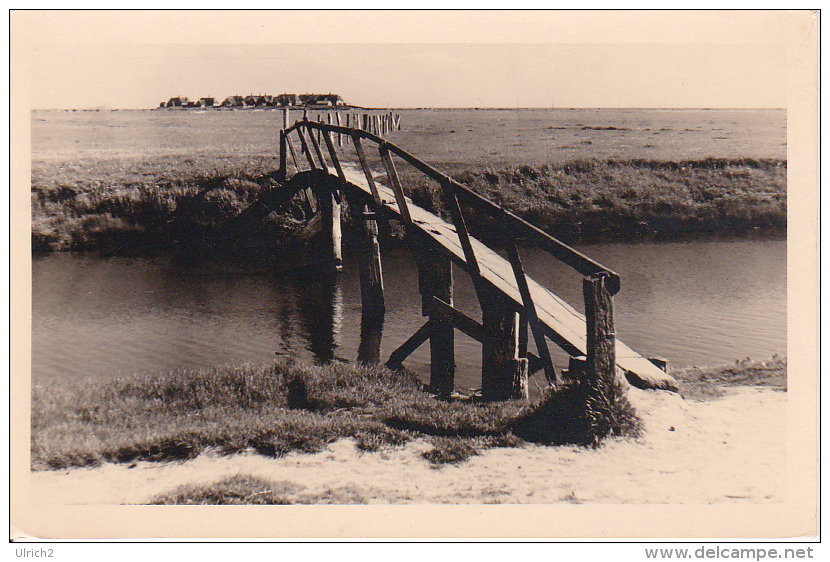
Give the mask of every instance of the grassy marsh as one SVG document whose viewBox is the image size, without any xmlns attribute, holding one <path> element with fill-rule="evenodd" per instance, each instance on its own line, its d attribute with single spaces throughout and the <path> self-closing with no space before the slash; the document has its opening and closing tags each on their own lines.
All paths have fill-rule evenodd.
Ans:
<svg viewBox="0 0 830 562">
<path fill-rule="evenodd" d="M 727 232 L 740 234 L 756 229 L 782 231 L 786 229 L 787 192 L 786 187 L 787 161 L 742 159 L 711 159 L 675 162 L 644 160 L 615 161 L 582 160 L 536 167 L 521 166 L 473 171 L 457 168 L 449 172 L 455 179 L 560 239 L 575 242 L 669 236 L 681 234 Z M 445 213 L 437 187 L 413 175 L 411 192 L 415 201 L 426 208 Z M 486 222 L 472 214 L 472 228 L 487 232 Z"/>
<path fill-rule="evenodd" d="M 431 464 L 459 463 L 490 447 L 522 447 L 525 443 L 564 444 L 597 447 L 607 438 L 637 436 L 641 430 L 639 418 L 618 386 L 570 386 L 530 403 L 517 400 L 493 403 L 469 400 L 442 401 L 427 393 L 413 374 L 374 367 L 334 363 L 321 367 L 279 363 L 268 367 L 247 365 L 129 376 L 110 380 L 60 380 L 32 387 L 31 465 L 36 470 L 96 465 L 105 462 L 160 461 L 192 458 L 209 448 L 227 454 L 248 450 L 278 457 L 290 451 L 318 452 L 339 438 L 352 437 L 360 450 L 371 451 L 403 444 L 415 438 L 427 438 L 434 447 L 422 455 Z M 684 398 L 700 400 L 717 399 L 732 385 L 767 386 L 786 389 L 787 359 L 777 357 L 764 361 L 743 361 L 715 368 L 692 368 L 674 372 Z"/>
<path fill-rule="evenodd" d="M 490 403 L 469 400 L 442 401 L 427 393 L 412 373 L 390 371 L 384 368 L 335 363 L 321 367 L 279 364 L 268 367 L 240 366 L 198 371 L 182 369 L 162 374 L 137 375 L 105 381 L 57 381 L 35 386 L 32 393 L 32 468 L 51 469 L 140 460 L 171 460 L 191 458 L 209 448 L 228 454 L 250 449 L 269 456 L 280 456 L 290 451 L 317 452 L 338 438 L 353 437 L 361 450 L 371 451 L 402 444 L 418 436 L 432 440 L 435 449 L 424 455 L 433 464 L 460 462 L 488 447 L 520 446 L 527 441 L 558 444 L 571 443 L 595 447 L 607 436 L 636 435 L 640 428 L 633 410 L 621 394 L 608 394 L 610 400 L 597 402 L 595 388 L 572 388 L 531 404 L 518 400 Z M 559 415 L 555 421 L 548 420 L 551 407 Z"/>
<path fill-rule="evenodd" d="M 571 241 L 709 232 L 744 232 L 754 229 L 786 229 L 786 150 L 772 142 L 781 136 L 780 115 L 762 113 L 647 113 L 539 112 L 411 112 L 404 115 L 404 128 L 389 139 L 556 236 Z M 181 112 L 119 112 L 83 115 L 74 113 L 44 112 L 33 119 L 31 206 L 33 251 L 98 250 L 113 252 L 144 251 L 174 246 L 181 238 L 208 248 L 228 244 L 221 227 L 255 199 L 259 191 L 273 188 L 279 164 L 278 146 L 279 112 L 192 115 Z M 268 216 L 259 240 L 282 240 L 306 218 L 299 201 L 286 212 Z M 419 205 L 438 210 L 442 207 L 435 187 L 401 166 L 407 189 Z M 474 228 L 481 218 L 469 216 Z M 344 143 L 347 160 L 352 150 Z M 639 146 L 648 139 L 650 148 Z"/>
</svg>

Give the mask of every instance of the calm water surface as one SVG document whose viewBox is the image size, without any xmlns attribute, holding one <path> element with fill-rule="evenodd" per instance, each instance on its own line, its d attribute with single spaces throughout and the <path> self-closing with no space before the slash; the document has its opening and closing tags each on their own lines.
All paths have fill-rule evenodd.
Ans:
<svg viewBox="0 0 830 562">
<path fill-rule="evenodd" d="M 313 273 L 291 275 L 249 271 L 233 264 L 183 265 L 168 258 L 99 258 L 59 254 L 33 258 L 32 380 L 36 382 L 58 377 L 110 377 L 120 374 L 245 362 L 260 364 L 291 359 L 320 363 L 335 359 L 355 362 L 370 336 L 364 328 L 361 350 L 361 313 L 358 271 L 348 253 L 346 271 L 333 283 Z M 675 366 L 719 364 L 746 357 L 761 358 L 786 353 L 786 240 L 737 240 L 591 245 L 579 249 L 622 275 L 623 288 L 614 302 L 618 337 L 644 355 L 663 355 Z M 384 273 L 387 290 L 387 311 L 382 329 L 381 354 L 383 360 L 422 324 L 415 266 L 407 250 L 399 249 L 384 252 Z M 542 252 L 530 248 L 522 251 L 527 273 L 582 311 L 581 277 Z M 457 332 L 457 388 L 480 387 L 480 344 Z M 468 276 L 456 269 L 456 305 L 476 317 L 480 314 Z M 423 345 L 405 364 L 428 377 L 428 345 Z M 558 364 L 566 365 L 567 357 L 560 352 L 553 357 Z"/>
</svg>

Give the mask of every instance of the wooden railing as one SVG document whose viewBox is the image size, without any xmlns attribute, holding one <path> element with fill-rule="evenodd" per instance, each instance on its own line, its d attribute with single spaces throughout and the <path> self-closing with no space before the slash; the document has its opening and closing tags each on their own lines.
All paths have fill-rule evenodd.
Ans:
<svg viewBox="0 0 830 562">
<path fill-rule="evenodd" d="M 297 171 L 320 170 L 331 173 L 330 165 L 343 184 L 347 182 L 332 135 L 337 135 L 337 146 L 342 146 L 344 137 L 351 140 L 362 171 L 371 192 L 374 213 L 381 214 L 386 211 L 367 157 L 364 140 L 375 144 L 397 204 L 399 219 L 406 227 L 412 227 L 412 218 L 393 156 L 400 159 L 438 183 L 463 251 L 464 263 L 460 264 L 471 276 L 482 307 L 484 319 L 483 324 L 467 317 L 433 294 L 431 300 L 425 301 L 424 308 L 451 325 L 475 337 L 487 340 L 489 304 L 503 299 L 482 281 L 479 260 L 467 228 L 463 206 L 467 206 L 494 219 L 503 233 L 508 257 L 521 298 L 519 328 L 515 329 L 521 350 L 535 363 L 530 372 L 542 367 L 551 382 L 563 382 L 554 369 L 545 339 L 545 334 L 534 304 L 516 244 L 518 238 L 542 249 L 583 276 L 588 344 L 587 363 L 589 369 L 599 368 L 606 371 L 605 376 L 615 377 L 613 317 L 610 298 L 620 290 L 620 278 L 618 274 L 474 191 L 378 135 L 364 129 L 311 121 L 306 118 L 288 126 L 287 117 L 280 135 L 280 172 L 283 180 L 287 174 L 289 154 Z M 437 329 L 428 323 L 393 354 L 405 356 L 429 337 L 436 338 Z M 528 324 L 532 332 L 540 356 L 536 357 L 526 353 Z M 300 154 L 291 139 L 292 135 L 298 137 Z M 335 202 L 340 203 L 341 193 L 334 193 Z M 493 322 L 504 322 L 504 314 Z M 325 144 L 328 161 L 320 142 Z"/>
<path fill-rule="evenodd" d="M 495 219 L 510 238 L 522 238 L 542 249 L 586 277 L 605 276 L 609 292 L 616 294 L 620 288 L 620 278 L 618 274 L 564 243 L 509 211 L 489 200 L 392 143 L 368 131 L 309 121 L 299 121 L 281 132 L 281 170 L 285 170 L 283 159 L 286 152 L 282 147 L 289 133 L 297 131 L 311 169 L 328 169 L 318 143 L 311 137 L 318 160 L 314 162 L 302 131 L 321 131 L 336 171 L 340 164 L 330 135 L 334 133 L 352 138 L 362 169 L 370 186 L 374 186 L 374 179 L 362 146 L 361 138 L 376 143 L 390 182 L 397 195 L 396 200 L 405 220 L 408 215 L 407 204 L 403 197 L 394 163 L 389 155 L 393 153 L 440 184 L 444 197 L 450 200 L 450 211 L 459 236 L 466 235 L 466 229 L 463 225 L 463 213 L 452 204 L 452 198 L 461 198 L 464 202 Z M 297 169 L 301 169 L 292 145 L 291 149 Z M 475 264 L 475 255 L 471 252 L 471 264 Z M 375 190 L 376 204 L 381 203 Z M 462 223 L 460 230 L 456 218 Z"/>
</svg>

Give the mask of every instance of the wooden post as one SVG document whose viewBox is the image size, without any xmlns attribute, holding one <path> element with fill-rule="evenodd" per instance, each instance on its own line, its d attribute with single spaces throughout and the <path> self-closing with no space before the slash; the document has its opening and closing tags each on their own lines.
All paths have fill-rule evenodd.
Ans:
<svg viewBox="0 0 830 562">
<path fill-rule="evenodd" d="M 341 205 L 336 201 L 332 190 L 334 186 L 330 185 L 319 186 L 315 189 L 322 221 L 322 230 L 324 259 L 331 265 L 331 269 L 337 272 L 342 271 L 342 256 Z"/>
<path fill-rule="evenodd" d="M 616 380 L 621 383 L 617 375 L 615 352 L 615 332 L 613 318 L 613 302 L 612 297 L 606 286 L 606 276 L 601 274 L 583 279 L 583 291 L 585 303 L 585 310 L 587 334 L 587 350 L 586 365 L 588 376 L 610 383 Z"/>
<path fill-rule="evenodd" d="M 363 315 L 374 317 L 378 316 L 382 318 L 385 310 L 385 305 L 383 279 L 380 248 L 378 240 L 378 227 L 374 214 L 369 213 L 368 206 L 359 206 L 353 200 L 349 200 L 349 206 L 352 217 L 360 230 L 359 245 L 359 256 L 358 260 L 360 276 L 362 307 Z"/>
<path fill-rule="evenodd" d="M 394 370 L 400 369 L 403 361 L 423 343 L 428 339 L 431 332 L 431 321 L 428 321 L 420 328 L 406 341 L 394 351 L 390 355 L 388 360 L 386 366 Z"/>
<path fill-rule="evenodd" d="M 454 374 L 455 370 L 454 351 L 454 330 L 452 325 L 445 321 L 437 318 L 431 318 L 430 349 L 430 390 L 442 397 L 449 397 L 454 389 Z M 423 315 L 428 315 L 433 297 L 437 298 L 452 307 L 453 301 L 453 284 L 452 263 L 447 256 L 440 254 L 428 254 L 422 251 L 418 259 L 419 279 L 419 286 L 422 298 L 422 311 Z"/>
<path fill-rule="evenodd" d="M 328 130 L 323 131 L 323 138 L 326 144 L 331 159 L 340 180 L 345 183 L 347 181 L 341 164 L 329 132 Z"/>
<path fill-rule="evenodd" d="M 356 153 L 360 162 L 375 203 L 378 208 L 382 207 L 383 203 L 373 178 L 373 175 L 363 149 L 361 140 L 359 134 L 353 134 L 352 138 Z"/>
<path fill-rule="evenodd" d="M 539 356 L 543 363 L 547 380 L 551 384 L 562 384 L 561 376 L 556 372 L 551 359 L 541 324 L 538 318 L 535 305 L 532 299 L 516 244 L 511 241 L 506 244 L 506 250 L 514 272 L 514 276 L 522 299 L 524 310 L 524 317 L 532 329 Z"/>
<path fill-rule="evenodd" d="M 373 315 L 382 315 L 387 306 L 383 296 L 383 270 L 380 259 L 380 245 L 378 241 L 378 224 L 373 215 L 369 215 L 369 207 L 365 206 L 363 210 L 363 248 L 361 248 L 360 293 L 363 309 L 371 311 Z"/>
<path fill-rule="evenodd" d="M 283 129 L 285 130 L 289 128 L 289 109 L 290 108 L 286 107 L 283 110 Z"/>
<path fill-rule="evenodd" d="M 387 172 L 388 180 L 392 185 L 401 218 L 405 228 L 409 228 L 412 223 L 411 217 L 403 189 L 390 153 L 387 145 L 385 142 L 379 146 L 381 157 Z"/>
<path fill-rule="evenodd" d="M 313 130 L 309 130 L 309 136 L 311 143 L 318 158 L 322 169 L 327 172 L 329 171 L 327 163 L 323 155 L 319 142 L 317 138 L 315 138 L 315 134 Z M 319 138 L 320 133 L 319 129 L 317 132 L 318 138 Z"/>
<path fill-rule="evenodd" d="M 342 133 L 338 132 L 337 135 L 337 139 L 338 147 L 342 148 L 343 144 L 342 137 Z M 335 114 L 337 126 L 341 126 L 341 116 L 339 111 L 338 110 Z"/>
<path fill-rule="evenodd" d="M 278 173 L 278 180 L 284 182 L 287 176 L 287 154 L 288 150 L 285 129 L 280 131 L 280 165 Z"/>
<path fill-rule="evenodd" d="M 514 303 L 498 291 L 490 290 L 484 292 L 480 301 L 485 338 L 482 344 L 482 394 L 484 399 L 490 401 L 506 400 L 512 398 L 523 398 L 526 391 L 522 389 L 522 372 L 517 364 L 516 353 L 519 341 L 518 333 L 519 323 Z"/>
<path fill-rule="evenodd" d="M 310 166 L 312 170 L 318 169 L 318 167 L 315 163 L 313 158 L 304 133 L 303 127 L 298 127 L 296 130 L 298 137 L 300 138 L 302 149 L 305 154 Z"/>
<path fill-rule="evenodd" d="M 520 313 L 516 311 L 513 332 L 515 338 L 514 349 L 512 397 L 525 400 L 529 400 L 529 385 L 528 381 L 529 373 L 529 360 L 527 356 L 527 323 L 522 318 Z"/>
<path fill-rule="evenodd" d="M 360 337 L 357 362 L 367 364 L 376 364 L 380 362 L 380 353 L 385 311 L 383 281 L 377 223 L 373 213 L 369 212 L 367 205 L 360 205 L 357 199 L 346 192 L 349 211 L 359 231 L 358 242 L 358 260 L 362 301 Z"/>
<path fill-rule="evenodd" d="M 301 171 L 301 167 L 299 162 L 300 162 L 298 158 L 294 148 L 293 143 L 286 134 L 286 143 L 289 151 L 292 157 L 292 162 L 293 160 L 297 172 Z"/>
<path fill-rule="evenodd" d="M 526 358 L 528 352 L 527 348 L 528 344 L 528 321 L 523 313 L 520 317 L 519 329 L 518 334 L 518 355 L 522 358 Z"/>
</svg>

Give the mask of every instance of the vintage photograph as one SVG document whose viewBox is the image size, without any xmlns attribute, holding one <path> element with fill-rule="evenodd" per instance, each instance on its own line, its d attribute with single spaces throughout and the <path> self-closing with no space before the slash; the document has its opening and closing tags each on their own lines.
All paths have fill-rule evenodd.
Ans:
<svg viewBox="0 0 830 562">
<path fill-rule="evenodd" d="M 302 12 L 24 11 L 11 14 L 13 78 L 13 128 L 28 143 L 12 147 L 13 212 L 21 215 L 12 243 L 21 262 L 26 320 L 15 327 L 25 345 L 13 348 L 12 396 L 18 396 L 20 488 L 11 521 L 22 537 L 138 536 L 173 512 L 157 507 L 142 528 L 126 517 L 137 506 L 275 506 L 267 517 L 306 537 L 291 505 L 316 506 L 330 518 L 335 506 L 367 506 L 366 522 L 401 516 L 383 509 L 402 505 L 449 522 L 439 529 L 387 530 L 356 521 L 315 529 L 314 536 L 437 536 L 598 537 L 576 517 L 557 525 L 508 523 L 489 532 L 481 519 L 448 517 L 445 507 L 521 504 L 549 514 L 563 508 L 608 515 L 612 507 L 687 506 L 710 516 L 641 517 L 639 525 L 612 524 L 609 536 L 789 537 L 816 534 L 816 66 L 817 22 L 813 12 Z M 108 514 L 93 521 L 64 515 L 93 508 Z M 214 514 L 198 534 L 224 529 Z M 241 536 L 268 536 L 264 527 L 251 526 Z M 512 518 L 489 510 L 486 523 Z M 803 278 L 788 276 L 795 262 Z"/>
</svg>

